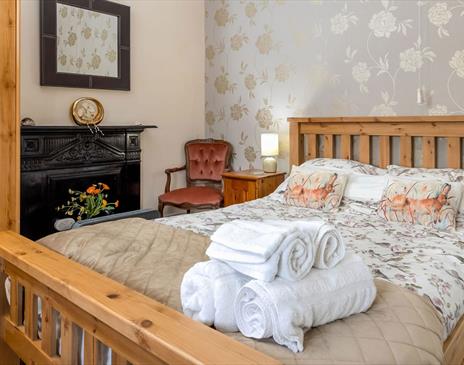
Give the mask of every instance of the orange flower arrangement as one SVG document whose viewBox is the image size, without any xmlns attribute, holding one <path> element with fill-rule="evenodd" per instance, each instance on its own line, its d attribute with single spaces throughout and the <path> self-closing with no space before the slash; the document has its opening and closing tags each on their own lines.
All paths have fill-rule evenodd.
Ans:
<svg viewBox="0 0 464 365">
<path fill-rule="evenodd" d="M 85 192 L 78 191 L 69 189 L 69 193 L 72 197 L 66 203 L 56 208 L 57 211 L 63 211 L 66 215 L 71 216 L 77 215 L 77 220 L 88 219 L 97 216 L 102 213 L 110 214 L 114 210 L 119 207 L 119 201 L 112 203 L 108 203 L 108 192 L 110 188 L 106 183 L 99 183 L 97 184 L 93 184 L 87 188 Z"/>
</svg>

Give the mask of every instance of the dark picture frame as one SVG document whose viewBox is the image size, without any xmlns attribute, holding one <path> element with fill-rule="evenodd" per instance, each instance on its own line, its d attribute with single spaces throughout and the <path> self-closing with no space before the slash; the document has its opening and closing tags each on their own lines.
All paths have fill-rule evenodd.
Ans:
<svg viewBox="0 0 464 365">
<path fill-rule="evenodd" d="M 130 91 L 130 7 L 128 6 L 104 0 L 40 0 L 40 85 L 45 86 L 50 86 L 84 88 L 97 89 L 121 90 Z M 57 4 L 62 4 L 118 17 L 118 45 L 117 49 L 118 73 L 118 77 L 99 76 L 87 74 L 57 72 Z"/>
</svg>

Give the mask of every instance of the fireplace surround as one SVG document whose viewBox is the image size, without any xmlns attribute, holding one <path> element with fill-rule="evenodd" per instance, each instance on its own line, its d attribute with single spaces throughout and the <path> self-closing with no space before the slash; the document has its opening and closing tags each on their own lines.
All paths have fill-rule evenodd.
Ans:
<svg viewBox="0 0 464 365">
<path fill-rule="evenodd" d="M 119 201 L 118 213 L 140 209 L 140 198 L 141 134 L 147 126 L 101 126 L 103 135 L 92 133 L 87 127 L 61 126 L 28 126 L 21 128 L 21 234 L 35 240 L 54 232 L 53 224 L 56 219 L 65 217 L 56 211 L 56 207 L 66 202 L 69 198 L 68 189 L 83 191 L 90 185 L 102 182 L 110 186 L 109 201 Z"/>
</svg>

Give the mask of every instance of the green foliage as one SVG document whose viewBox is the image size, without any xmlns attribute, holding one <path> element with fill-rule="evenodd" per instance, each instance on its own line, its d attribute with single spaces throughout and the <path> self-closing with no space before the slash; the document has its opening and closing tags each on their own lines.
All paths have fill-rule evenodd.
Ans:
<svg viewBox="0 0 464 365">
<path fill-rule="evenodd" d="M 113 211 L 119 206 L 119 201 L 112 203 L 108 203 L 108 192 L 110 189 L 108 185 L 104 183 L 97 183 L 99 184 L 94 184 L 88 187 L 85 192 L 69 189 L 70 199 L 64 204 L 56 208 L 57 211 L 62 212 L 67 216 L 74 217 L 79 221 L 83 219 L 89 219 L 97 216 L 102 213 L 110 214 Z"/>
</svg>

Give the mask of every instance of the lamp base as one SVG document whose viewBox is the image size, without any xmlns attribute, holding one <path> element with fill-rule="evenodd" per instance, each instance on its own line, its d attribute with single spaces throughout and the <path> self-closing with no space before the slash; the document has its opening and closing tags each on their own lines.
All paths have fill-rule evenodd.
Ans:
<svg viewBox="0 0 464 365">
<path fill-rule="evenodd" d="M 267 157 L 263 159 L 263 171 L 267 173 L 275 173 L 277 170 L 277 160 L 273 157 Z"/>
</svg>

